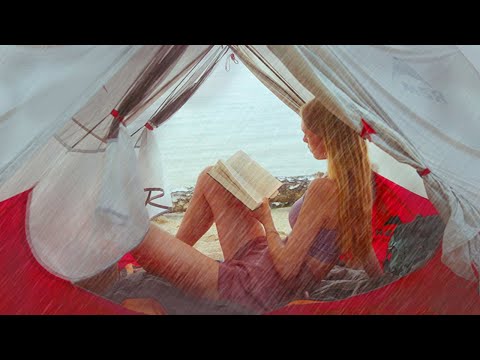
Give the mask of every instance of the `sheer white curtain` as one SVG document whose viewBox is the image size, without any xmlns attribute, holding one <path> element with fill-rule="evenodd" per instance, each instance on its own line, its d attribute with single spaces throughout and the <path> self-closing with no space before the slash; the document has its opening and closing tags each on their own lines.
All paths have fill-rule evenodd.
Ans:
<svg viewBox="0 0 480 360">
<path fill-rule="evenodd" d="M 99 151 L 81 152 L 70 151 L 59 143 L 53 136 L 70 122 L 75 114 L 89 111 L 92 116 L 105 107 L 117 102 L 124 93 L 112 90 L 109 96 L 93 105 L 92 100 L 111 79 L 141 50 L 143 46 L 111 46 L 0 46 L 0 179 L 0 201 L 35 186 L 29 204 L 26 227 L 31 248 L 38 261 L 53 273 L 68 280 L 76 281 L 89 277 L 110 266 L 142 240 L 148 228 L 148 214 L 145 208 L 145 195 L 139 173 L 138 161 L 133 142 L 126 130 L 122 127 L 118 138 L 110 140 Z"/>
<path fill-rule="evenodd" d="M 140 148 L 138 154 L 140 173 L 142 183 L 147 202 L 146 207 L 150 218 L 153 218 L 163 213 L 172 207 L 172 203 L 170 186 L 166 183 L 166 179 L 163 172 L 162 156 L 158 142 L 158 138 L 154 132 L 145 128 L 141 133 L 139 141 Z"/>
</svg>

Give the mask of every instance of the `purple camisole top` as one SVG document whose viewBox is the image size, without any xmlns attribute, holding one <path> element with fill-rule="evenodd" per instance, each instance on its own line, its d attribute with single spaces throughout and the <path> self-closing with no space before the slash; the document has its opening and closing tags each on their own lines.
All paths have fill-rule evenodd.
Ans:
<svg viewBox="0 0 480 360">
<path fill-rule="evenodd" d="M 332 229 L 320 229 L 315 238 L 311 246 L 308 254 L 313 257 L 323 262 L 328 263 L 333 262 L 337 260 L 340 254 L 336 239 L 337 235 L 336 230 Z M 292 230 L 297 220 L 304 201 L 304 196 L 303 196 L 295 202 L 291 209 L 289 213 L 289 222 Z"/>
</svg>

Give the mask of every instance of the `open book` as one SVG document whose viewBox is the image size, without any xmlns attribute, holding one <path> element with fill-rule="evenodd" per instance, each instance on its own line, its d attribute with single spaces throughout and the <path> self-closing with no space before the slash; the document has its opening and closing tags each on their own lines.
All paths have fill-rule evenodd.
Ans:
<svg viewBox="0 0 480 360">
<path fill-rule="evenodd" d="M 278 195 L 278 190 L 282 183 L 273 176 L 265 169 L 252 159 L 244 152 L 240 150 L 226 161 L 219 160 L 217 163 L 208 173 L 212 177 L 250 209 L 254 210 L 260 206 L 264 197 L 272 198 Z"/>
</svg>

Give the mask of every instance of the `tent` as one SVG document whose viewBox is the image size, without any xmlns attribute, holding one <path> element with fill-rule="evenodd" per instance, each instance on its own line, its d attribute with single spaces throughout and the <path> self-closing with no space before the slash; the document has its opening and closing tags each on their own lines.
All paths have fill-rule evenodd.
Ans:
<svg viewBox="0 0 480 360">
<path fill-rule="evenodd" d="M 388 285 L 343 300 L 330 302 L 306 300 L 289 304 L 275 313 L 479 313 L 478 290 L 478 268 L 480 260 L 480 185 L 479 108 L 475 100 L 480 90 L 480 48 L 476 46 L 292 46 L 135 45 L 131 46 L 4 46 L 0 48 L 0 93 L 3 100 L 0 108 L 1 132 L 0 182 L 2 257 L 3 270 L 10 283 L 2 287 L 1 313 L 122 313 L 124 309 L 71 285 L 106 270 L 142 241 L 152 209 L 169 208 L 169 199 L 163 188 L 163 176 L 152 131 L 166 121 L 189 99 L 208 77 L 214 67 L 230 50 L 277 96 L 294 111 L 311 98 L 321 95 L 325 104 L 339 118 L 398 161 L 414 168 L 422 179 L 428 196 L 427 200 L 379 176 L 375 178 L 378 189 L 384 189 L 374 211 L 375 248 L 387 260 L 386 250 L 393 240 L 402 241 L 397 229 L 406 224 L 424 224 L 417 219 L 441 218 L 443 226 L 437 238 L 425 238 L 416 245 L 436 244 L 441 238 L 441 246 L 413 266 Z"/>
</svg>

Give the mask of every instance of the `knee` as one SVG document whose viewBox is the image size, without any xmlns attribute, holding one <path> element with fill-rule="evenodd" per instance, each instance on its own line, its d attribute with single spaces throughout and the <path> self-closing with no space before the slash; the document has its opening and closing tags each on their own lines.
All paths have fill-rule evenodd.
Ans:
<svg viewBox="0 0 480 360">
<path fill-rule="evenodd" d="M 208 166 L 203 170 L 201 171 L 198 177 L 197 184 L 198 185 L 205 182 L 210 180 L 212 176 L 208 175 L 208 173 L 213 166 Z"/>
<path fill-rule="evenodd" d="M 214 166 L 208 166 L 200 173 L 203 174 L 207 174 L 209 170 L 210 171 L 213 167 Z"/>
<path fill-rule="evenodd" d="M 206 178 L 204 177 L 210 178 L 210 174 L 209 176 L 208 173 L 213 167 L 214 166 L 208 166 L 203 170 L 202 170 L 199 176 L 199 179 Z"/>
</svg>

